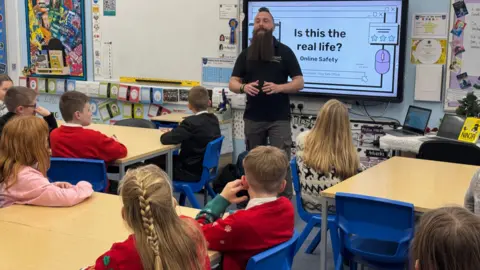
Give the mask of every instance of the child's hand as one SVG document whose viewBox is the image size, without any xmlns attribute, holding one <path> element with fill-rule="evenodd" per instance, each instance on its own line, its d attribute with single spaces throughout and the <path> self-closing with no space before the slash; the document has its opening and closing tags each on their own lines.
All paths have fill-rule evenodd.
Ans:
<svg viewBox="0 0 480 270">
<path fill-rule="evenodd" d="M 65 182 L 54 182 L 54 185 L 58 187 L 63 189 L 67 189 L 73 187 L 73 185 L 69 183 Z"/>
<path fill-rule="evenodd" d="M 38 106 L 35 110 L 35 112 L 39 114 L 43 117 L 45 117 L 51 114 L 50 111 L 49 111 L 46 109 L 40 106 Z"/>
<path fill-rule="evenodd" d="M 173 129 L 171 128 L 161 128 L 160 131 L 165 133 L 168 132 L 169 132 Z"/>
<path fill-rule="evenodd" d="M 113 135 L 110 137 L 116 141 L 118 141 L 118 138 L 114 135 Z"/>
<path fill-rule="evenodd" d="M 240 191 L 245 189 L 245 188 L 242 184 L 242 180 L 239 179 L 228 183 L 224 188 L 220 195 L 227 200 L 232 204 L 237 204 L 242 202 L 248 199 L 248 196 L 237 197 L 236 194 Z"/>
</svg>

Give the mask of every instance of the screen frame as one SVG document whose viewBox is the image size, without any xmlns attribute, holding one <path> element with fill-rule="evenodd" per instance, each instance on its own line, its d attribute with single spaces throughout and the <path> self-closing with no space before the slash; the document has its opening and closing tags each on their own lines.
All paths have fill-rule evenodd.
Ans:
<svg viewBox="0 0 480 270">
<path fill-rule="evenodd" d="M 408 12 L 409 0 L 401 0 L 402 4 L 400 35 L 399 37 L 400 42 L 399 62 L 397 84 L 397 95 L 393 97 L 384 97 L 370 96 L 346 94 L 319 93 L 305 92 L 299 92 L 295 94 L 289 94 L 293 96 L 320 97 L 325 98 L 338 98 L 344 100 L 367 101 L 389 102 L 394 103 L 399 103 L 403 102 L 404 92 L 404 78 L 406 61 L 405 57 L 407 49 L 406 47 L 407 43 Z M 318 2 L 344 2 L 348 1 L 361 2 L 380 1 L 378 0 L 294 0 L 245 0 L 243 3 L 243 13 L 245 16 L 242 22 L 242 50 L 246 49 L 248 46 L 248 24 L 249 20 L 248 15 L 248 7 L 250 2 L 309 2 L 313 1 Z M 394 1 L 392 0 L 382 0 L 385 1 Z"/>
<path fill-rule="evenodd" d="M 429 121 L 432 113 L 432 110 L 430 109 L 416 106 L 410 105 L 407 111 L 404 122 L 402 128 L 404 130 L 421 134 L 425 134 L 425 131 L 428 126 Z M 412 127 L 405 126 L 405 123 L 411 110 L 411 109 L 415 109 L 425 111 L 429 113 L 428 118 L 426 122 L 425 126 L 423 130 L 414 128 Z"/>
</svg>

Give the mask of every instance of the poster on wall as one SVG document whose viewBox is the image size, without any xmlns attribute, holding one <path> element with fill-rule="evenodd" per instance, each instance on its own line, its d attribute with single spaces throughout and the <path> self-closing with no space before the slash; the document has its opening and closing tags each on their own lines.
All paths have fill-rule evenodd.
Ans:
<svg viewBox="0 0 480 270">
<path fill-rule="evenodd" d="M 6 74 L 7 72 L 7 51 L 6 34 L 5 13 L 5 2 L 4 0 L 0 0 L 0 74 Z"/>
<path fill-rule="evenodd" d="M 71 78 L 85 80 L 86 78 L 86 63 L 84 22 L 84 1 L 78 0 L 26 0 L 27 24 L 28 56 L 29 67 L 33 70 L 33 74 L 52 75 L 66 75 Z"/>
</svg>

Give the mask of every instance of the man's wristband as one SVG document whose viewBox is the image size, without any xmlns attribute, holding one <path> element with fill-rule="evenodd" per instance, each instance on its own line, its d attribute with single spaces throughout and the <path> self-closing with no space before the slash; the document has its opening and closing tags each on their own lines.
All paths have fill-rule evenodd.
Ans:
<svg viewBox="0 0 480 270">
<path fill-rule="evenodd" d="M 240 88 L 240 92 L 241 94 L 245 93 L 244 89 L 246 85 L 247 84 L 242 84 Z"/>
</svg>

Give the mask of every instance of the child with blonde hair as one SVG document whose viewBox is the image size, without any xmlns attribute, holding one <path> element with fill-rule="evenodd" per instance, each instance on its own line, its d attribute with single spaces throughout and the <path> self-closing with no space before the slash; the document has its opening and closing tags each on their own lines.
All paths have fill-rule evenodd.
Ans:
<svg viewBox="0 0 480 270">
<path fill-rule="evenodd" d="M 193 219 L 178 216 L 176 210 L 176 203 L 172 196 L 172 190 L 168 176 L 165 172 L 155 165 L 148 165 L 143 167 L 129 170 L 120 184 L 119 192 L 123 202 L 122 217 L 133 232 L 126 241 L 113 244 L 112 248 L 103 255 L 98 258 L 95 265 L 86 269 L 105 270 L 111 269 L 146 270 L 194 270 L 211 269 L 205 242 L 198 225 Z"/>
<path fill-rule="evenodd" d="M 46 173 L 50 166 L 50 159 L 48 145 L 49 130 L 46 122 L 39 118 L 32 116 L 18 116 L 9 121 L 5 126 L 3 130 L 3 134 L 0 140 L 0 208 L 14 204 L 24 204 L 46 206 L 72 206 L 81 202 L 90 196 L 93 192 L 91 184 L 87 182 L 83 181 L 74 186 L 65 182 L 60 182 L 50 183 L 46 176 Z"/>
<path fill-rule="evenodd" d="M 322 107 L 318 114 L 314 127 L 310 130 L 301 133 L 297 136 L 296 143 L 296 151 L 298 170 L 301 189 L 301 195 L 303 207 L 308 211 L 314 213 L 319 213 L 321 210 L 321 199 L 320 192 L 339 183 L 344 180 L 356 174 L 364 169 L 361 165 L 356 150 L 354 146 L 351 132 L 349 115 L 347 107 L 342 102 L 332 99 L 325 103 Z M 334 206 L 328 209 L 330 213 L 334 213 Z"/>
<path fill-rule="evenodd" d="M 411 252 L 411 262 L 415 264 L 415 270 L 476 270 L 480 269 L 480 218 L 462 207 L 445 207 L 430 211 L 423 215 L 417 228 L 415 237 L 412 243 Z"/>
</svg>

